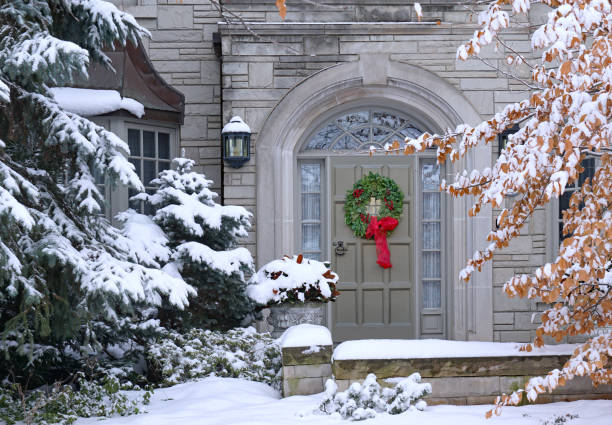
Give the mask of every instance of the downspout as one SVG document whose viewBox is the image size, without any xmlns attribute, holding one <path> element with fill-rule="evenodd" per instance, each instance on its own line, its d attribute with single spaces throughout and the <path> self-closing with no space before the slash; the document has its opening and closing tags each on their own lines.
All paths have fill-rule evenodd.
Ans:
<svg viewBox="0 0 612 425">
<path fill-rule="evenodd" d="M 219 76 L 220 98 L 220 115 L 221 121 L 220 125 L 222 129 L 223 127 L 224 114 L 223 107 L 223 76 L 222 71 L 223 59 L 221 37 L 219 32 L 213 32 L 213 49 L 216 56 L 219 60 Z M 221 167 L 220 190 L 220 204 L 224 206 L 224 171 L 223 150 L 222 141 L 223 139 L 221 135 L 220 163 Z"/>
</svg>

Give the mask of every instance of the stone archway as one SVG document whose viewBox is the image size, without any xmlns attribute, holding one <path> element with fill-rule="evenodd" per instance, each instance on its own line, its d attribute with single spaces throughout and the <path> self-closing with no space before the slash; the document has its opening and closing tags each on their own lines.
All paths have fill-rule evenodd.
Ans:
<svg viewBox="0 0 612 425">
<path fill-rule="evenodd" d="M 371 99 L 392 104 L 411 115 L 418 116 L 432 129 L 440 132 L 464 122 L 475 124 L 482 120 L 470 103 L 457 89 L 435 74 L 417 66 L 389 60 L 388 55 L 361 55 L 360 61 L 340 64 L 322 71 L 303 81 L 285 95 L 266 119 L 256 143 L 257 179 L 257 255 L 259 265 L 295 250 L 294 199 L 294 181 L 296 177 L 296 153 L 305 133 L 310 130 L 324 112 L 361 99 Z M 467 219 L 468 201 L 461 199 L 451 201 L 452 232 L 451 243 L 455 248 L 452 253 L 450 272 L 454 278 L 452 288 L 452 306 L 449 315 L 449 335 L 454 339 L 492 340 L 492 271 L 489 263 L 481 273 L 476 274 L 467 286 L 456 278 L 466 259 L 478 247 L 483 245 L 492 221 L 490 210 L 484 211 L 475 219 Z M 491 159 L 490 145 L 476 148 L 464 161 L 448 171 L 452 176 L 458 169 L 469 168 L 476 164 L 488 164 Z"/>
</svg>

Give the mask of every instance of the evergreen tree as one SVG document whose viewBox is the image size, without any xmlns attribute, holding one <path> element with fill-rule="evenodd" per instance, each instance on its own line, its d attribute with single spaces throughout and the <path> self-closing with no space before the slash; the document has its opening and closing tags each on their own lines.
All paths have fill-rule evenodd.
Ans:
<svg viewBox="0 0 612 425">
<path fill-rule="evenodd" d="M 165 237 L 156 238 L 161 243 L 155 244 L 147 241 L 145 248 L 161 262 L 165 264 L 164 269 L 181 275 L 186 282 L 197 289 L 198 295 L 184 312 L 169 310 L 160 315 L 169 327 L 201 327 L 219 329 L 226 329 L 237 326 L 249 319 L 254 304 L 246 294 L 245 273 L 250 272 L 253 266 L 252 256 L 246 248 L 236 246 L 238 237 L 246 237 L 251 215 L 245 208 L 238 206 L 223 206 L 213 202 L 217 194 L 208 189 L 212 183 L 202 174 L 192 171 L 194 161 L 177 157 L 173 162 L 174 170 L 163 170 L 158 179 L 151 181 L 157 188 L 153 194 L 140 193 L 133 198 L 147 202 L 156 211 L 154 216 L 149 218 L 130 210 L 120 216 L 128 232 L 137 238 L 136 234 L 159 235 L 162 231 Z M 141 232 L 141 226 L 151 219 L 148 230 Z M 171 250 L 165 252 L 164 245 Z"/>
<path fill-rule="evenodd" d="M 50 87 L 70 85 L 74 78 L 87 78 L 87 67 L 91 59 L 111 67 L 103 48 L 139 42 L 139 38 L 148 34 L 131 16 L 119 11 L 111 3 L 95 0 L 0 0 L 0 333 L 0 350 L 8 360 L 0 363 L 0 377 L 12 370 L 17 375 L 31 371 L 60 373 L 73 362 L 82 362 L 82 354 L 96 354 L 109 345 L 129 341 L 157 327 L 154 307 L 166 304 L 183 308 L 193 289 L 178 277 L 165 274 L 153 258 L 99 215 L 103 204 L 103 196 L 96 187 L 93 173 L 98 172 L 113 184 L 121 183 L 142 191 L 142 184 L 122 152 L 129 152 L 127 144 L 91 121 L 61 109 L 50 93 Z"/>
</svg>

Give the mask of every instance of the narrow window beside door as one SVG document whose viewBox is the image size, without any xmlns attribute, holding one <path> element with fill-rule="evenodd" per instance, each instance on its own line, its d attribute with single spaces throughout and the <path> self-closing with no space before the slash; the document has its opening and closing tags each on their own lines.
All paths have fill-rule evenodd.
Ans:
<svg viewBox="0 0 612 425">
<path fill-rule="evenodd" d="M 321 163 L 303 163 L 300 165 L 301 179 L 301 193 L 302 215 L 301 222 L 302 244 L 302 253 L 305 257 L 321 261 L 322 256 L 321 207 Z"/>
<path fill-rule="evenodd" d="M 441 199 L 439 190 L 440 178 L 440 166 L 433 160 L 423 160 L 421 164 L 421 179 L 422 201 L 421 226 L 422 239 L 421 244 L 421 253 L 422 305 L 423 309 L 441 309 L 441 208 L 440 203 Z"/>
</svg>

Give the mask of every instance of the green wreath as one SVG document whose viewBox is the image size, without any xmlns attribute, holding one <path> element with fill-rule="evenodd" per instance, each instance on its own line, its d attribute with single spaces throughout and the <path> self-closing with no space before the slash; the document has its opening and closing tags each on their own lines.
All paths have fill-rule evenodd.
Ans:
<svg viewBox="0 0 612 425">
<path fill-rule="evenodd" d="M 365 238 L 367 228 L 371 217 L 366 211 L 372 197 L 382 202 L 377 219 L 385 217 L 392 217 L 399 220 L 403 210 L 403 201 L 404 197 L 403 193 L 397 184 L 390 178 L 384 177 L 379 174 L 370 172 L 354 184 L 353 189 L 347 191 L 344 208 L 345 212 L 345 222 L 353 231 L 355 235 L 360 237 Z"/>
</svg>

